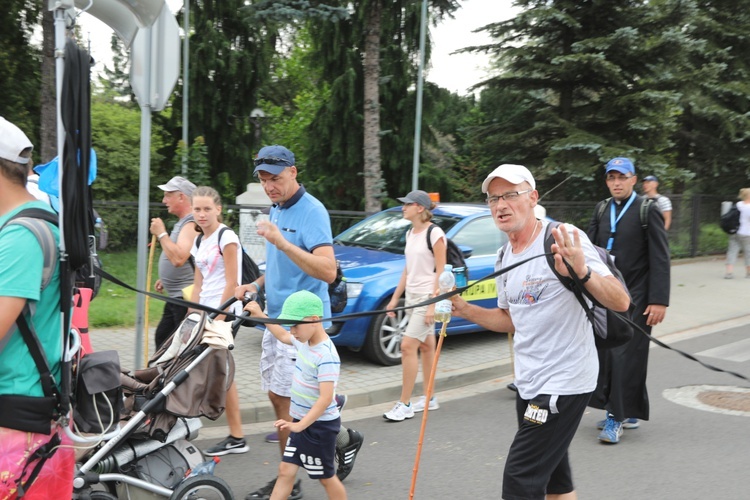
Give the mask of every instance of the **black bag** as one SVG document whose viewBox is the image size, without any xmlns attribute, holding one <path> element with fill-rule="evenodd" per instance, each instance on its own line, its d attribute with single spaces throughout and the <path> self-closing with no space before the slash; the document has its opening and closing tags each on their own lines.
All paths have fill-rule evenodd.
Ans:
<svg viewBox="0 0 750 500">
<path fill-rule="evenodd" d="M 101 434 L 109 431 L 119 424 L 122 406 L 123 396 L 120 384 L 120 361 L 116 350 L 90 352 L 82 357 L 77 368 L 77 380 L 75 394 L 75 405 L 74 420 L 79 431 L 83 432 Z"/>
<path fill-rule="evenodd" d="M 468 268 L 463 254 L 459 247 L 452 240 L 446 236 L 446 263 L 452 265 L 453 273 L 463 275 L 464 277 L 463 283 L 468 283 Z M 433 223 L 429 227 L 427 231 L 426 238 L 428 249 L 434 254 L 431 242 L 431 232 L 437 225 Z M 460 283 L 458 279 L 456 283 Z"/>
<path fill-rule="evenodd" d="M 731 235 L 736 233 L 738 231 L 740 224 L 740 212 L 735 203 L 726 213 L 721 216 L 720 222 L 720 226 L 722 230 L 726 233 Z"/>
<path fill-rule="evenodd" d="M 329 284 L 328 290 L 329 294 L 331 311 L 333 313 L 340 313 L 345 309 L 348 298 L 346 280 L 341 269 L 339 261 L 337 259 L 336 264 L 337 274 L 335 280 Z"/>
<path fill-rule="evenodd" d="M 622 315 L 631 320 L 635 307 L 632 301 L 627 312 L 621 313 L 609 310 L 597 302 L 583 286 L 579 286 L 573 278 L 561 276 L 556 270 L 554 264 L 554 258 L 551 254 L 551 246 L 555 242 L 550 230 L 560 225 L 560 222 L 552 222 L 548 224 L 545 234 L 544 248 L 549 266 L 564 286 L 573 292 L 584 310 L 593 328 L 597 348 L 602 349 L 614 348 L 623 345 L 633 338 L 634 332 L 633 326 L 621 317 Z M 620 282 L 630 296 L 630 294 L 621 272 L 617 268 L 609 252 L 594 244 L 600 259 Z M 590 309 L 584 299 L 584 294 L 593 303 Z"/>
</svg>

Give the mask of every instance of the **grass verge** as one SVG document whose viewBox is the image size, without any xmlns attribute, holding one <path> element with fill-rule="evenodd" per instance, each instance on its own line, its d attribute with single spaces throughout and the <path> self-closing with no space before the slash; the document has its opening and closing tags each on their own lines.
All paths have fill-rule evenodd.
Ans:
<svg viewBox="0 0 750 500">
<path fill-rule="evenodd" d="M 91 304 L 89 310 L 89 328 L 122 327 L 131 327 L 135 325 L 136 317 L 137 297 L 136 293 L 114 284 L 104 279 L 98 294 Z M 137 252 L 133 250 L 124 252 L 112 253 L 103 252 L 99 254 L 105 270 L 129 285 L 136 287 L 137 277 Z M 148 323 L 152 326 L 157 325 L 161 317 L 165 302 L 148 297 Z M 150 290 L 154 292 L 154 284 L 158 278 L 158 262 L 160 250 L 156 249 L 154 257 Z"/>
</svg>

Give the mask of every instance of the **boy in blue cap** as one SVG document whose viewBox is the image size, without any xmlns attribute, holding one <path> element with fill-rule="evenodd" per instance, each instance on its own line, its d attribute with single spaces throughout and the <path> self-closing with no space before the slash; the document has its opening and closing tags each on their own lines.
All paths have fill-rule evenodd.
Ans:
<svg viewBox="0 0 750 500">
<path fill-rule="evenodd" d="M 280 325 L 266 324 L 267 328 L 280 342 L 294 346 L 297 350 L 296 362 L 292 384 L 290 413 L 292 421 L 280 419 L 273 423 L 277 429 L 290 432 L 271 499 L 287 499 L 292 491 L 299 466 L 304 467 L 310 478 L 319 480 L 324 487 L 329 499 L 346 499 L 346 490 L 337 476 L 335 464 L 336 440 L 341 424 L 340 415 L 334 397 L 340 370 L 340 359 L 336 349 L 319 320 L 324 316 L 323 302 L 316 294 L 303 290 L 292 294 L 284 301 L 279 319 L 289 321 L 289 331 Z M 267 317 L 256 302 L 252 301 L 245 308 L 255 317 Z"/>
</svg>

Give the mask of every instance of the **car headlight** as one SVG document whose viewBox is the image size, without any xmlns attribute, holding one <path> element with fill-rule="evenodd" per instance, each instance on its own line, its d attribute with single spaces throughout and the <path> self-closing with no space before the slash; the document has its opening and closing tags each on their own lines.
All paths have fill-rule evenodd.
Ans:
<svg viewBox="0 0 750 500">
<path fill-rule="evenodd" d="M 358 297 L 361 293 L 365 284 L 361 283 L 347 281 L 346 283 L 347 291 L 347 295 L 349 299 L 354 299 Z"/>
</svg>

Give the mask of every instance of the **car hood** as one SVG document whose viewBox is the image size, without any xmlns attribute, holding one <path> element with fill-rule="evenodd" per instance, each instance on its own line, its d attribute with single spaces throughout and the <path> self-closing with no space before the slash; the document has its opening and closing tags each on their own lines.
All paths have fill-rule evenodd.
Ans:
<svg viewBox="0 0 750 500">
<path fill-rule="evenodd" d="M 404 267 L 405 261 L 404 255 L 352 246 L 345 246 L 333 244 L 333 246 L 336 258 L 339 262 L 345 277 L 349 280 L 354 281 L 367 281 L 378 278 L 382 275 L 402 272 Z"/>
</svg>

